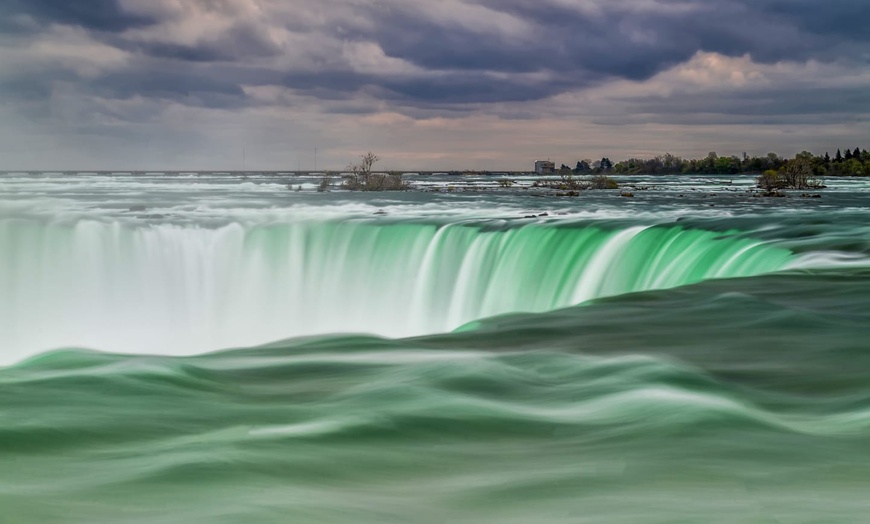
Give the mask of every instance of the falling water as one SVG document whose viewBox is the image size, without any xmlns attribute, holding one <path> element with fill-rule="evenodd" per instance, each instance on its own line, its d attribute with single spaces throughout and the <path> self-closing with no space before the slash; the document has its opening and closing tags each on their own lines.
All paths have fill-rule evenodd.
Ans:
<svg viewBox="0 0 870 524">
<path fill-rule="evenodd" d="M 187 354 L 228 347 L 258 344 L 295 336 L 344 332 L 372 333 L 395 337 L 450 331 L 470 321 L 510 312 L 542 312 L 628 292 L 674 287 L 714 278 L 750 276 L 784 269 L 795 257 L 787 250 L 735 235 L 670 226 L 613 228 L 537 223 L 516 227 L 458 223 L 448 224 L 354 220 L 292 223 L 264 226 L 229 225 L 213 229 L 166 224 L 137 226 L 91 220 L 63 223 L 28 220 L 5 220 L 0 223 L 0 341 L 6 361 L 49 349 L 73 346 L 142 353 Z"/>
</svg>

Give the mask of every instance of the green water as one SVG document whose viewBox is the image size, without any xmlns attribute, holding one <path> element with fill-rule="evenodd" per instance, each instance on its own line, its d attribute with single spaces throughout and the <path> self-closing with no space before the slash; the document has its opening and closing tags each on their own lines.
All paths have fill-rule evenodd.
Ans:
<svg viewBox="0 0 870 524">
<path fill-rule="evenodd" d="M 616 223 L 593 224 L 557 221 L 540 223 L 464 222 L 353 219 L 246 225 L 237 223 L 214 228 L 88 220 L 60 221 L 9 219 L 0 223 L 0 362 L 12 362 L 41 351 L 72 346 L 112 351 L 180 355 L 270 342 L 294 336 L 335 333 L 366 333 L 394 337 L 447 332 L 479 319 L 512 312 L 543 312 L 629 292 L 675 287 L 708 279 L 758 275 L 792 267 L 798 259 L 791 250 L 745 236 L 734 230 L 718 232 L 672 225 L 629 226 Z"/>
<path fill-rule="evenodd" d="M 753 278 L 625 297 L 546 315 L 525 315 L 486 322 L 475 332 L 396 341 L 355 337 L 315 339 L 196 357 L 128 357 L 65 350 L 38 357 L 1 372 L 2 406 L 0 502 L 8 522 L 860 522 L 867 509 L 865 495 L 870 472 L 870 390 L 867 386 L 870 272 Z"/>
<path fill-rule="evenodd" d="M 784 199 L 768 203 L 727 194 L 678 203 L 675 187 L 642 195 L 630 204 L 604 192 L 542 210 L 538 200 L 518 194 L 474 197 L 403 195 L 362 208 L 354 197 L 275 194 L 242 209 L 217 206 L 227 188 L 209 186 L 198 207 L 191 207 L 189 180 L 94 180 L 93 195 L 59 176 L 0 184 L 0 241 L 0 389 L 0 524 L 13 523 L 696 523 L 866 522 L 870 484 L 870 232 L 863 185 L 827 192 L 822 202 Z M 145 200 L 160 211 L 141 218 L 105 203 L 147 183 Z M 550 216 L 526 220 L 527 208 Z"/>
</svg>

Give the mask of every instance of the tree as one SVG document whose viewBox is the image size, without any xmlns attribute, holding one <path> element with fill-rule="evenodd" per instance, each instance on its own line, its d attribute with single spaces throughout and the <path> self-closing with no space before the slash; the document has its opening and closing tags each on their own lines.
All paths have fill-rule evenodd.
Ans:
<svg viewBox="0 0 870 524">
<path fill-rule="evenodd" d="M 853 158 L 859 159 L 860 161 L 861 157 L 861 151 L 857 146 L 854 150 L 853 154 Z"/>
<path fill-rule="evenodd" d="M 843 157 L 846 161 L 850 160 L 853 158 L 853 154 L 851 150 L 847 148 Z"/>
<path fill-rule="evenodd" d="M 704 173 L 711 173 L 715 172 L 716 165 L 718 161 L 718 154 L 715 152 L 709 152 L 707 156 L 704 160 Z"/>
<path fill-rule="evenodd" d="M 843 157 L 840 149 L 838 149 L 835 155 L 834 161 L 835 163 L 839 163 L 843 161 Z"/>
<path fill-rule="evenodd" d="M 780 178 L 783 185 L 782 187 L 799 189 L 816 188 L 822 184 L 814 178 L 814 173 L 812 161 L 814 156 L 810 153 L 805 151 L 799 154 L 793 159 L 786 163 L 780 173 Z"/>
<path fill-rule="evenodd" d="M 331 183 L 331 178 L 329 172 L 326 172 L 322 177 L 319 185 L 317 191 L 322 192 L 329 190 Z"/>
<path fill-rule="evenodd" d="M 767 154 L 767 169 L 777 169 L 781 167 L 784 160 L 775 153 L 771 152 Z"/>
<path fill-rule="evenodd" d="M 683 163 L 683 159 L 670 153 L 666 153 L 662 159 L 662 169 L 664 173 L 679 173 L 682 169 Z"/>
<path fill-rule="evenodd" d="M 373 153 L 370 152 L 361 156 L 361 160 L 359 164 L 350 164 L 347 169 L 351 174 L 347 180 L 343 183 L 343 188 L 356 191 L 372 191 L 403 190 L 408 188 L 408 184 L 403 179 L 402 172 L 378 173 L 373 173 L 373 167 L 381 158 Z"/>
<path fill-rule="evenodd" d="M 563 165 L 557 172 L 560 178 L 560 182 L 555 186 L 559 189 L 578 189 L 578 181 L 574 177 L 574 172 L 567 166 Z"/>
<path fill-rule="evenodd" d="M 374 165 L 380 160 L 380 157 L 370 151 L 367 154 L 361 155 L 361 160 L 359 164 L 352 164 L 348 166 L 348 170 L 352 172 L 363 184 L 367 184 Z"/>
<path fill-rule="evenodd" d="M 727 157 L 718 157 L 714 165 L 715 173 L 718 174 L 727 174 L 731 172 L 731 160 Z"/>
<path fill-rule="evenodd" d="M 862 176 L 866 174 L 864 170 L 864 164 L 854 157 L 846 161 L 844 161 L 842 174 L 849 176 Z"/>
<path fill-rule="evenodd" d="M 583 173 L 587 173 L 591 171 L 591 164 L 589 160 L 583 160 L 577 162 L 574 172 L 577 174 Z"/>
<path fill-rule="evenodd" d="M 764 189 L 769 192 L 774 191 L 779 185 L 779 176 L 776 170 L 766 170 L 756 179 L 757 185 L 760 188 Z"/>
<path fill-rule="evenodd" d="M 773 170 L 767 170 L 757 178 L 757 186 L 769 192 L 774 192 L 778 189 L 807 189 L 824 187 L 819 179 L 815 177 L 814 167 L 813 163 L 815 158 L 811 153 L 805 151 L 798 154 L 794 159 L 787 161 L 779 171 Z"/>
<path fill-rule="evenodd" d="M 831 163 L 831 159 L 828 152 L 826 152 L 824 156 L 824 160 L 826 164 L 830 164 Z"/>
</svg>

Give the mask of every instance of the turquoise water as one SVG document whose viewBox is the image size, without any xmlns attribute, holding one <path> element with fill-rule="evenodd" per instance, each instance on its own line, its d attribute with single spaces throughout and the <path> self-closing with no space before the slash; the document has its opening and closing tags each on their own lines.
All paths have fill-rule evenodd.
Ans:
<svg viewBox="0 0 870 524">
<path fill-rule="evenodd" d="M 83 219 L 65 223 L 13 219 L 0 222 L 0 294 L 9 298 L 0 302 L 2 358 L 8 361 L 51 348 L 73 346 L 138 353 L 188 354 L 229 347 L 264 343 L 293 336 L 347 332 L 399 337 L 448 332 L 474 320 L 511 312 L 543 312 L 629 292 L 675 287 L 708 279 L 757 275 L 790 267 L 799 260 L 790 250 L 741 236 L 737 231 L 715 232 L 669 225 L 619 227 L 553 222 L 510 225 L 491 223 L 420 223 L 410 220 L 353 219 L 246 226 L 235 224 L 209 229 L 169 224 L 131 225 Z"/>
<path fill-rule="evenodd" d="M 33 176 L 0 178 L 0 363 L 0 506 L 4 522 L 422 522 L 863 522 L 870 471 L 870 352 L 870 238 L 866 187 L 854 179 L 832 186 L 821 199 L 759 199 L 707 181 L 681 178 L 641 179 L 638 184 L 659 184 L 629 201 L 607 191 L 572 199 L 546 199 L 523 193 L 361 195 L 288 191 L 271 180 Z"/>
</svg>

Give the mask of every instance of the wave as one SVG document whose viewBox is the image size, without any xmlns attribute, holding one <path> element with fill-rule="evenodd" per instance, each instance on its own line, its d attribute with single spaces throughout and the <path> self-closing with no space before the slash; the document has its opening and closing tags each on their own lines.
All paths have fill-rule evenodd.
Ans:
<svg viewBox="0 0 870 524">
<path fill-rule="evenodd" d="M 756 522 L 759 510 L 738 503 L 720 520 L 708 509 L 721 507 L 723 484 L 751 494 L 773 514 L 789 521 L 837 515 L 844 522 L 859 521 L 864 514 L 863 495 L 870 464 L 865 458 L 870 426 L 866 341 L 870 332 L 870 270 L 851 269 L 787 272 L 614 297 L 548 313 L 515 315 L 484 320 L 475 330 L 406 339 L 347 336 L 313 337 L 188 357 L 122 355 L 71 349 L 42 354 L 0 370 L 0 445 L 4 475 L 0 482 L 0 505 L 20 522 L 118 521 L 223 521 L 414 522 L 422 509 L 445 522 L 569 522 L 592 507 L 601 522 L 635 522 L 650 498 L 682 501 L 642 513 L 659 521 Z"/>
<path fill-rule="evenodd" d="M 74 351 L 57 351 L 0 372 L 0 387 L 29 399 L 5 408 L 12 414 L 32 408 L 38 417 L 13 416 L 0 432 L 0 445 L 6 452 L 47 452 L 100 444 L 105 453 L 151 444 L 163 449 L 188 446 L 194 434 L 199 446 L 211 443 L 250 445 L 263 441 L 359 442 L 377 440 L 490 439 L 505 435 L 516 438 L 555 434 L 571 439 L 630 442 L 677 433 L 685 435 L 719 426 L 734 431 L 854 438 L 870 433 L 870 411 L 836 393 L 807 397 L 781 390 L 773 392 L 710 375 L 708 371 L 666 356 L 632 355 L 607 356 L 548 352 L 442 351 L 386 340 L 349 338 L 329 340 L 335 351 L 313 350 L 304 344 L 227 352 L 197 357 L 133 357 Z M 350 349 L 368 345 L 379 346 L 373 349 Z"/>
</svg>

